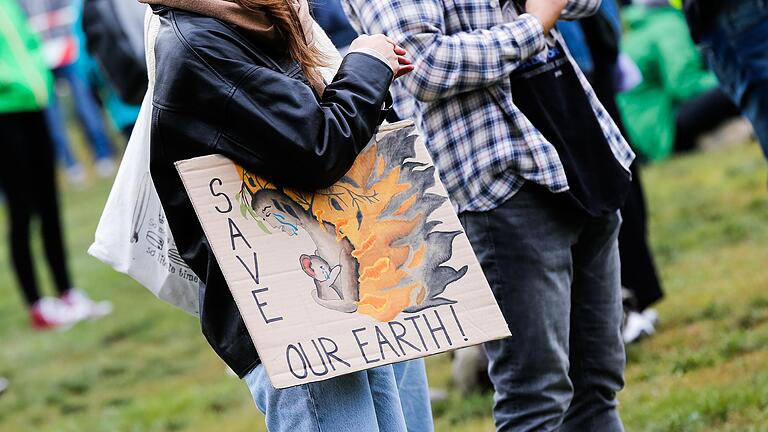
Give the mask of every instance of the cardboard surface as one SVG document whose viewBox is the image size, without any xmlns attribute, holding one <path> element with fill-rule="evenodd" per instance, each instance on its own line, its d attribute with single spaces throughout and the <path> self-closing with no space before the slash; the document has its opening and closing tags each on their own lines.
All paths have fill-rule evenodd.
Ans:
<svg viewBox="0 0 768 432">
<path fill-rule="evenodd" d="M 288 387 L 392 363 L 430 355 L 509 336 L 508 328 L 425 148 L 409 121 L 383 126 L 343 179 L 328 189 L 309 192 L 278 188 L 256 175 L 247 172 L 223 156 L 206 156 L 177 163 L 177 167 L 221 268 L 271 380 L 276 389 Z"/>
</svg>

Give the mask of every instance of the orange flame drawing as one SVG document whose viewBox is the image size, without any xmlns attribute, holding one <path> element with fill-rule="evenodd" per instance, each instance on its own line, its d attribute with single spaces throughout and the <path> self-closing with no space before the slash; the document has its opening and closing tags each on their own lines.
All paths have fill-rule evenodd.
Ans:
<svg viewBox="0 0 768 432">
<path fill-rule="evenodd" d="M 348 241 L 353 247 L 351 254 L 358 264 L 359 299 L 357 303 L 357 311 L 381 321 L 390 321 L 403 311 L 413 312 L 453 301 L 440 297 L 448 284 L 463 277 L 467 267 L 456 270 L 442 264 L 450 258 L 452 241 L 459 232 L 438 232 L 433 230 L 440 222 L 428 222 L 429 215 L 448 199 L 425 191 L 434 185 L 434 166 L 414 161 L 416 137 L 412 128 L 404 128 L 384 136 L 383 140 L 371 144 L 358 157 L 346 176 L 329 188 L 311 193 L 285 188 L 280 189 L 288 198 L 311 215 L 320 228 L 329 225 L 334 227 L 337 242 Z M 249 199 L 262 190 L 277 190 L 270 183 L 237 167 L 243 181 L 240 201 L 249 206 Z"/>
</svg>

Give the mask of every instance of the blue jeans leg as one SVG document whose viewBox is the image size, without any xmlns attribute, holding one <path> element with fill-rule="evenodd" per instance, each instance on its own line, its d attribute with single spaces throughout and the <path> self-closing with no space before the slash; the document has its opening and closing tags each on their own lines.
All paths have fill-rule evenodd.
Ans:
<svg viewBox="0 0 768 432">
<path fill-rule="evenodd" d="M 574 388 L 574 395 L 564 421 L 562 432 L 601 431 L 622 431 L 623 427 L 618 415 L 616 397 L 618 392 L 623 386 L 623 374 L 625 363 L 625 353 L 620 330 L 623 314 L 620 286 L 620 258 L 618 248 L 618 232 L 622 220 L 617 213 L 601 218 L 589 219 L 582 229 L 577 244 L 572 247 L 572 254 L 574 274 L 571 290 L 570 345 L 570 366 L 569 375 Z"/>
<path fill-rule="evenodd" d="M 489 360 L 489 375 L 494 385 L 494 418 L 498 431 L 623 431 L 616 407 L 615 395 L 623 386 L 624 349 L 620 336 L 621 310 L 617 240 L 620 218 L 617 213 L 601 218 L 587 218 L 565 206 L 557 197 L 534 186 L 526 185 L 517 195 L 498 208 L 484 212 L 464 212 L 460 217 L 509 326 L 513 337 L 484 344 Z"/>
<path fill-rule="evenodd" d="M 72 97 L 79 121 L 83 127 L 93 151 L 96 160 L 110 158 L 114 155 L 104 123 L 101 108 L 95 100 L 87 81 L 79 75 L 74 65 L 69 65 L 54 70 L 54 75 L 58 78 L 66 80 L 69 85 L 72 92 Z"/>
<path fill-rule="evenodd" d="M 77 166 L 78 162 L 75 157 L 71 149 L 69 140 L 56 95 L 52 95 L 49 105 L 45 110 L 45 115 L 51 139 L 53 141 L 57 157 L 64 164 L 65 168 L 71 168 Z"/>
<path fill-rule="evenodd" d="M 431 432 L 434 430 L 430 398 L 424 359 L 417 359 L 392 365 L 394 372 L 400 398 L 400 402 L 406 422 L 407 430 L 413 432 Z"/>
<path fill-rule="evenodd" d="M 390 365 L 345 375 L 328 380 L 284 389 L 275 389 L 271 384 L 263 366 L 259 365 L 244 378 L 258 408 L 266 417 L 267 429 L 271 432 L 427 432 L 433 431 L 423 360 L 414 360 L 397 365 Z"/>
<path fill-rule="evenodd" d="M 768 157 L 768 0 L 748 0 L 730 3 L 719 15 L 711 32 L 704 37 L 702 43 L 703 50 L 712 68 L 726 92 L 740 108 L 742 112 L 751 122 L 766 157 Z"/>
</svg>

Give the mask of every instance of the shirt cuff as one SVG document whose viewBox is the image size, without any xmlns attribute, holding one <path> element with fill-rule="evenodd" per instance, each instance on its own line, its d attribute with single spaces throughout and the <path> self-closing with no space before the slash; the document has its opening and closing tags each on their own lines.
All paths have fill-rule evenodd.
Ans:
<svg viewBox="0 0 768 432">
<path fill-rule="evenodd" d="M 520 58 L 525 59 L 543 50 L 546 46 L 546 36 L 542 23 L 535 16 L 525 13 L 518 16 L 515 21 L 522 33 L 520 40 Z"/>
<path fill-rule="evenodd" d="M 348 52 L 347 55 L 351 53 L 355 53 L 356 52 L 366 54 L 371 56 L 384 63 L 388 68 L 392 69 L 387 60 L 381 53 L 373 49 L 369 48 L 358 48 Z M 393 73 L 395 72 L 393 69 Z"/>
</svg>

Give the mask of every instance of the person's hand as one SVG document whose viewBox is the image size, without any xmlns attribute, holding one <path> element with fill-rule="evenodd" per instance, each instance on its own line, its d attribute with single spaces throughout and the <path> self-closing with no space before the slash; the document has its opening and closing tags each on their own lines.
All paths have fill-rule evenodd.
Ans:
<svg viewBox="0 0 768 432">
<path fill-rule="evenodd" d="M 527 13 L 537 18 L 544 28 L 545 34 L 549 32 L 555 25 L 562 11 L 568 3 L 568 0 L 526 0 L 525 8 Z"/>
<path fill-rule="evenodd" d="M 350 46 L 349 50 L 352 51 L 362 49 L 367 49 L 374 50 L 384 58 L 394 73 L 395 79 L 411 72 L 414 68 L 411 61 L 406 57 L 407 53 L 405 49 L 399 46 L 390 38 L 380 34 L 375 35 L 362 35 L 355 39 Z"/>
</svg>

